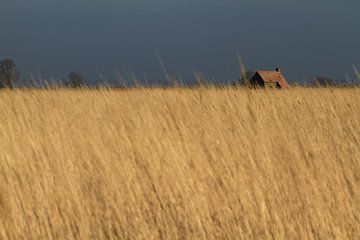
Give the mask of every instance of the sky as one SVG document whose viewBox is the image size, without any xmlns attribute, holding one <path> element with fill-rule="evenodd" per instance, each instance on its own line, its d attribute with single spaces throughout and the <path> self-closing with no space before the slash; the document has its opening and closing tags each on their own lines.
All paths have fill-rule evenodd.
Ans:
<svg viewBox="0 0 360 240">
<path fill-rule="evenodd" d="M 247 69 L 253 70 L 281 68 L 285 75 L 292 80 L 312 77 L 317 75 L 342 77 L 346 75 L 353 77 L 352 65 L 360 66 L 360 16 L 358 12 L 360 8 L 360 1 L 346 0 L 285 0 L 165 0 L 29 0 L 0 0 L 0 60 L 9 57 L 15 60 L 23 76 L 40 75 L 44 78 L 51 76 L 64 79 L 70 71 L 80 72 L 87 78 L 94 82 L 99 76 L 114 78 L 118 72 L 131 72 L 140 79 L 150 83 L 161 81 L 164 77 L 159 58 L 162 61 L 168 73 L 174 75 L 180 75 L 184 81 L 193 81 L 193 70 L 200 71 L 209 79 L 220 82 L 237 80 L 239 73 L 237 54 L 241 56 Z"/>
</svg>

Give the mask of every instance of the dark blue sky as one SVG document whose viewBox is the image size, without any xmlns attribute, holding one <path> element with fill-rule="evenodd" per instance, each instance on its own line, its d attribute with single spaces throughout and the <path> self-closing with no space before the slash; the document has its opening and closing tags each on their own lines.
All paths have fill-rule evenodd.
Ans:
<svg viewBox="0 0 360 240">
<path fill-rule="evenodd" d="M 126 1 L 104 0 L 6 0 L 0 0 L 0 58 L 11 57 L 15 59 L 23 75 L 40 71 L 46 78 L 50 73 L 57 77 L 64 77 L 69 71 L 79 71 L 89 78 L 94 80 L 97 71 L 111 77 L 115 71 L 125 68 L 134 72 L 141 78 L 146 74 L 149 81 L 162 78 L 162 74 L 156 52 L 160 55 L 171 75 L 179 72 L 185 79 L 189 79 L 194 68 L 203 72 L 207 77 L 219 80 L 234 80 L 238 75 L 237 50 L 243 58 L 248 69 L 271 69 L 280 66 L 289 78 L 318 75 L 342 76 L 346 74 L 353 75 L 351 65 L 360 65 L 360 1 L 286 0 L 267 0 L 249 1 L 229 0 L 186 0 L 146 1 L 138 0 Z"/>
</svg>

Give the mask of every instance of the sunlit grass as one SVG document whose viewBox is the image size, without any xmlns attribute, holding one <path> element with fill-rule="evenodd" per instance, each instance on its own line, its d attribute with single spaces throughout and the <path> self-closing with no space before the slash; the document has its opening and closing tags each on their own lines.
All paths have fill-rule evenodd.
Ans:
<svg viewBox="0 0 360 240">
<path fill-rule="evenodd" d="M 80 90 L 0 90 L 0 239 L 232 239 L 360 239 L 360 89 L 319 88 L 315 89 L 296 88 L 283 91 L 264 91 L 224 88 L 209 88 L 182 89 Z"/>
</svg>

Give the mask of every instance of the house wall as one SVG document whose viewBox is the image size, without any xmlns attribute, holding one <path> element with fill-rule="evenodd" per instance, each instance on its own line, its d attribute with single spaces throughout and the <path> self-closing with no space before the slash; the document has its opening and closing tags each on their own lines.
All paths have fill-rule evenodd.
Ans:
<svg viewBox="0 0 360 240">
<path fill-rule="evenodd" d="M 261 77 L 257 74 L 256 73 L 251 81 L 252 86 L 257 87 L 264 87 L 264 83 Z"/>
<path fill-rule="evenodd" d="M 274 82 L 270 82 L 272 83 L 265 83 L 264 86 L 266 88 L 274 88 L 274 89 L 278 88 L 278 83 Z"/>
</svg>

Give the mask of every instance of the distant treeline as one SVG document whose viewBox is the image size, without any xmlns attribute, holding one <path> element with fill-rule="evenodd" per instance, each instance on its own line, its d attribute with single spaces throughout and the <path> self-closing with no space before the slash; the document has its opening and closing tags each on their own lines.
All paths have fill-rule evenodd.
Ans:
<svg viewBox="0 0 360 240">
<path fill-rule="evenodd" d="M 132 73 L 126 73 L 125 76 L 118 74 L 116 81 L 109 81 L 99 73 L 99 80 L 94 83 L 89 81 L 79 72 L 70 72 L 65 78 L 57 79 L 53 78 L 49 80 L 38 79 L 34 77 L 22 78 L 20 72 L 13 59 L 8 58 L 0 61 L 0 88 L 31 87 L 51 87 L 72 88 L 95 87 L 101 86 L 119 88 L 136 87 L 140 86 L 145 87 L 157 86 L 162 87 L 172 87 L 176 86 L 181 87 L 190 87 L 202 85 L 225 86 L 247 86 L 254 75 L 256 71 L 245 71 L 244 66 L 241 67 L 240 76 L 239 78 L 233 81 L 219 82 L 206 78 L 201 72 L 194 70 L 195 82 L 191 83 L 183 81 L 180 75 L 172 76 L 163 69 L 165 78 L 165 80 L 160 82 L 150 82 L 147 80 L 139 79 Z M 353 66 L 355 75 L 358 81 L 354 81 L 351 77 L 347 76 L 339 78 L 338 77 L 320 76 L 298 79 L 290 79 L 289 83 L 293 85 L 306 86 L 351 86 L 360 84 L 360 74 L 357 68 Z"/>
</svg>

